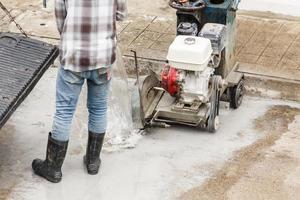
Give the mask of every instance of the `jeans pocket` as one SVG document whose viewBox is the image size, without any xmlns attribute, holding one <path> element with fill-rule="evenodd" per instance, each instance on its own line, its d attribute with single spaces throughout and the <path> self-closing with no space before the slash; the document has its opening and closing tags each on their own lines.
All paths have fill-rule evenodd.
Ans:
<svg viewBox="0 0 300 200">
<path fill-rule="evenodd" d="M 67 82 L 73 84 L 82 84 L 83 80 L 83 78 L 79 75 L 81 74 L 77 72 L 73 72 L 69 70 L 66 70 L 62 68 L 59 70 L 61 70 L 61 74 L 63 79 Z"/>
<path fill-rule="evenodd" d="M 111 79 L 109 70 L 105 73 L 99 73 L 99 70 L 94 70 L 93 73 L 93 81 L 96 85 L 107 84 L 110 80 Z"/>
</svg>

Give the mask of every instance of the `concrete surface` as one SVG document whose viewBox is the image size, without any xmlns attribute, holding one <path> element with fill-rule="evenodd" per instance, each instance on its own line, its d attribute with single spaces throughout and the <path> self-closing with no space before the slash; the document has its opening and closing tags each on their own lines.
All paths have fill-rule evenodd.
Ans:
<svg viewBox="0 0 300 200">
<path fill-rule="evenodd" d="M 0 132 L 0 200 L 71 199 L 102 199 L 107 200 L 128 199 L 132 200 L 175 199 L 212 199 L 217 200 L 254 199 L 295 200 L 299 195 L 299 182 L 300 178 L 299 167 L 299 141 L 300 107 L 299 103 L 284 101 L 247 97 L 242 107 L 238 110 L 221 109 L 221 130 L 213 135 L 202 131 L 178 126 L 167 129 L 154 129 L 146 135 L 134 134 L 120 143 L 109 140 L 119 135 L 109 132 L 104 150 L 102 171 L 100 175 L 92 177 L 86 174 L 82 162 L 87 138 L 86 131 L 86 115 L 84 99 L 81 99 L 74 122 L 69 151 L 63 168 L 64 178 L 60 184 L 51 184 L 33 175 L 30 164 L 33 158 L 44 157 L 47 134 L 51 127 L 52 116 L 54 111 L 54 94 L 56 69 L 50 69 L 37 86 Z M 299 22 L 299 18 L 254 12 L 238 13 L 238 58 L 243 64 L 241 70 L 247 72 L 249 90 L 270 97 L 299 100 Z M 159 70 L 167 48 L 175 35 L 175 22 L 174 11 L 166 6 L 167 0 L 146 1 L 129 0 L 130 17 L 127 21 L 118 24 L 119 39 L 124 52 L 130 57 L 127 50 L 134 47 L 139 50 L 140 64 Z M 53 1 L 49 1 L 49 8 L 43 9 L 40 1 L 25 0 L 21 1 L 3 0 L 18 22 L 34 37 L 56 44 L 58 37 L 53 16 Z M 0 31 L 17 31 L 0 10 Z M 244 0 L 246 7 L 257 10 L 255 0 Z M 293 9 L 280 8 L 287 15 L 293 13 L 297 6 L 293 5 Z M 263 10 L 275 11 L 279 6 L 265 6 Z M 115 126 L 115 120 L 110 120 L 110 126 Z M 266 5 L 267 0 L 263 0 L 261 5 Z M 129 63 L 133 60 L 127 59 Z"/>
<path fill-rule="evenodd" d="M 240 5 L 240 9 L 247 10 L 263 11 L 267 11 L 276 13 L 280 13 L 286 15 L 300 16 L 299 9 L 300 11 L 300 2 L 297 0 L 288 0 L 284 1 L 278 0 L 242 0 Z"/>
<path fill-rule="evenodd" d="M 300 105 L 295 103 L 247 97 L 242 107 L 237 110 L 221 109 L 221 129 L 215 134 L 211 134 L 204 131 L 178 126 L 167 129 L 154 129 L 146 135 L 142 136 L 135 148 L 128 149 L 120 148 L 116 151 L 111 152 L 112 145 L 106 142 L 103 155 L 103 165 L 99 176 L 90 176 L 86 174 L 82 163 L 87 137 L 80 124 L 85 124 L 86 116 L 81 113 L 85 113 L 84 99 L 80 99 L 79 108 L 75 118 L 68 154 L 63 168 L 64 176 L 63 181 L 58 184 L 51 184 L 34 175 L 31 170 L 31 160 L 37 157 L 43 157 L 45 153 L 46 138 L 51 126 L 52 116 L 54 112 L 54 94 L 56 70 L 52 67 L 44 76 L 37 86 L 0 132 L 0 199 L 25 200 L 45 199 L 49 200 L 60 199 L 93 199 L 97 198 L 107 200 L 134 200 L 173 199 L 177 198 L 186 199 L 199 199 L 193 191 L 202 191 L 197 188 L 210 182 L 212 177 L 237 158 L 237 163 L 240 158 L 240 153 L 249 151 L 247 145 L 251 147 L 260 141 L 264 141 L 271 136 L 275 136 L 274 141 L 279 140 L 281 135 L 289 130 L 293 132 L 293 136 L 298 137 L 298 121 L 294 121 L 300 117 Z M 230 194 L 237 195 L 244 190 L 233 189 Z M 293 160 L 293 167 L 299 166 L 298 160 Z M 255 162 L 248 161 L 246 166 L 254 166 Z M 115 119 L 108 122 L 116 127 Z M 243 178 L 236 184 L 245 184 Z M 293 179 L 287 183 L 296 186 Z M 264 146 L 268 149 L 274 143 Z M 284 147 L 289 149 L 289 143 Z M 260 149 L 252 151 L 259 153 Z"/>
<path fill-rule="evenodd" d="M 300 124 L 299 109 L 294 109 L 284 106 L 274 106 L 261 117 L 255 121 L 255 127 L 263 133 L 267 134 L 264 138 L 259 140 L 241 151 L 238 151 L 234 157 L 224 165 L 222 169 L 217 172 L 212 178 L 205 182 L 202 186 L 194 188 L 180 197 L 183 199 L 199 199 L 204 200 L 217 199 L 240 200 L 238 199 L 249 200 L 255 199 L 264 200 L 298 199 L 300 194 L 299 189 L 299 154 L 300 150 L 299 145 L 299 132 Z"/>
</svg>

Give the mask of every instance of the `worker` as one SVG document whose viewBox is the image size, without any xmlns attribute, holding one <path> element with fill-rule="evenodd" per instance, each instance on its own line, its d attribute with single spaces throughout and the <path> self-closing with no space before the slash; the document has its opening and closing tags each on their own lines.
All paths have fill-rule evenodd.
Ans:
<svg viewBox="0 0 300 200">
<path fill-rule="evenodd" d="M 116 59 L 116 21 L 122 20 L 127 16 L 126 0 L 103 0 L 99 1 L 81 0 L 72 1 L 70 0 L 56 0 L 55 5 L 55 13 L 58 30 L 60 34 L 60 58 L 61 66 L 58 71 L 56 86 L 56 110 L 53 122 L 52 132 L 49 133 L 45 160 L 37 159 L 33 160 L 32 165 L 34 173 L 46 179 L 51 182 L 57 183 L 61 181 L 62 177 L 62 173 L 61 168 L 65 158 L 67 150 L 72 119 L 75 111 L 77 102 L 84 82 L 87 81 L 87 107 L 89 112 L 88 125 L 88 141 L 84 161 L 88 174 L 94 175 L 98 173 L 101 162 L 100 155 L 104 139 L 107 126 L 107 108 L 108 94 L 111 76 L 111 69 Z"/>
</svg>

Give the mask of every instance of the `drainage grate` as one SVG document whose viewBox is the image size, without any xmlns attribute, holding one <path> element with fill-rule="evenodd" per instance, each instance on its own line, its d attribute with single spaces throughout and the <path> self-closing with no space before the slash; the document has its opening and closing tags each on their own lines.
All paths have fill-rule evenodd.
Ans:
<svg viewBox="0 0 300 200">
<path fill-rule="evenodd" d="M 54 46 L 16 34 L 8 33 L 0 33 L 0 129 L 20 104 L 32 90 L 41 77 L 44 73 L 54 61 L 58 55 L 58 49 Z"/>
</svg>

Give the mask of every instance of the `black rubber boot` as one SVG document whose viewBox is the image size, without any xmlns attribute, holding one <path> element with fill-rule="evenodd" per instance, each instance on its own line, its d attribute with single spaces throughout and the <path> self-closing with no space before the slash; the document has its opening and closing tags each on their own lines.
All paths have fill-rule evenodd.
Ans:
<svg viewBox="0 0 300 200">
<path fill-rule="evenodd" d="M 51 182 L 56 183 L 60 182 L 62 178 L 62 174 L 61 169 L 63 163 L 66 155 L 68 145 L 68 141 L 66 142 L 61 142 L 51 138 L 51 133 L 49 133 L 48 140 L 47 150 L 46 154 L 46 158 L 45 160 L 37 159 L 33 160 L 32 164 L 32 168 L 35 174 L 40 176 L 46 179 Z"/>
<path fill-rule="evenodd" d="M 101 163 L 100 155 L 102 148 L 105 135 L 106 134 L 96 134 L 92 132 L 89 132 L 88 143 L 86 151 L 86 155 L 84 157 L 84 162 L 87 168 L 87 170 L 88 174 L 93 175 L 99 174 L 98 173 Z"/>
</svg>

